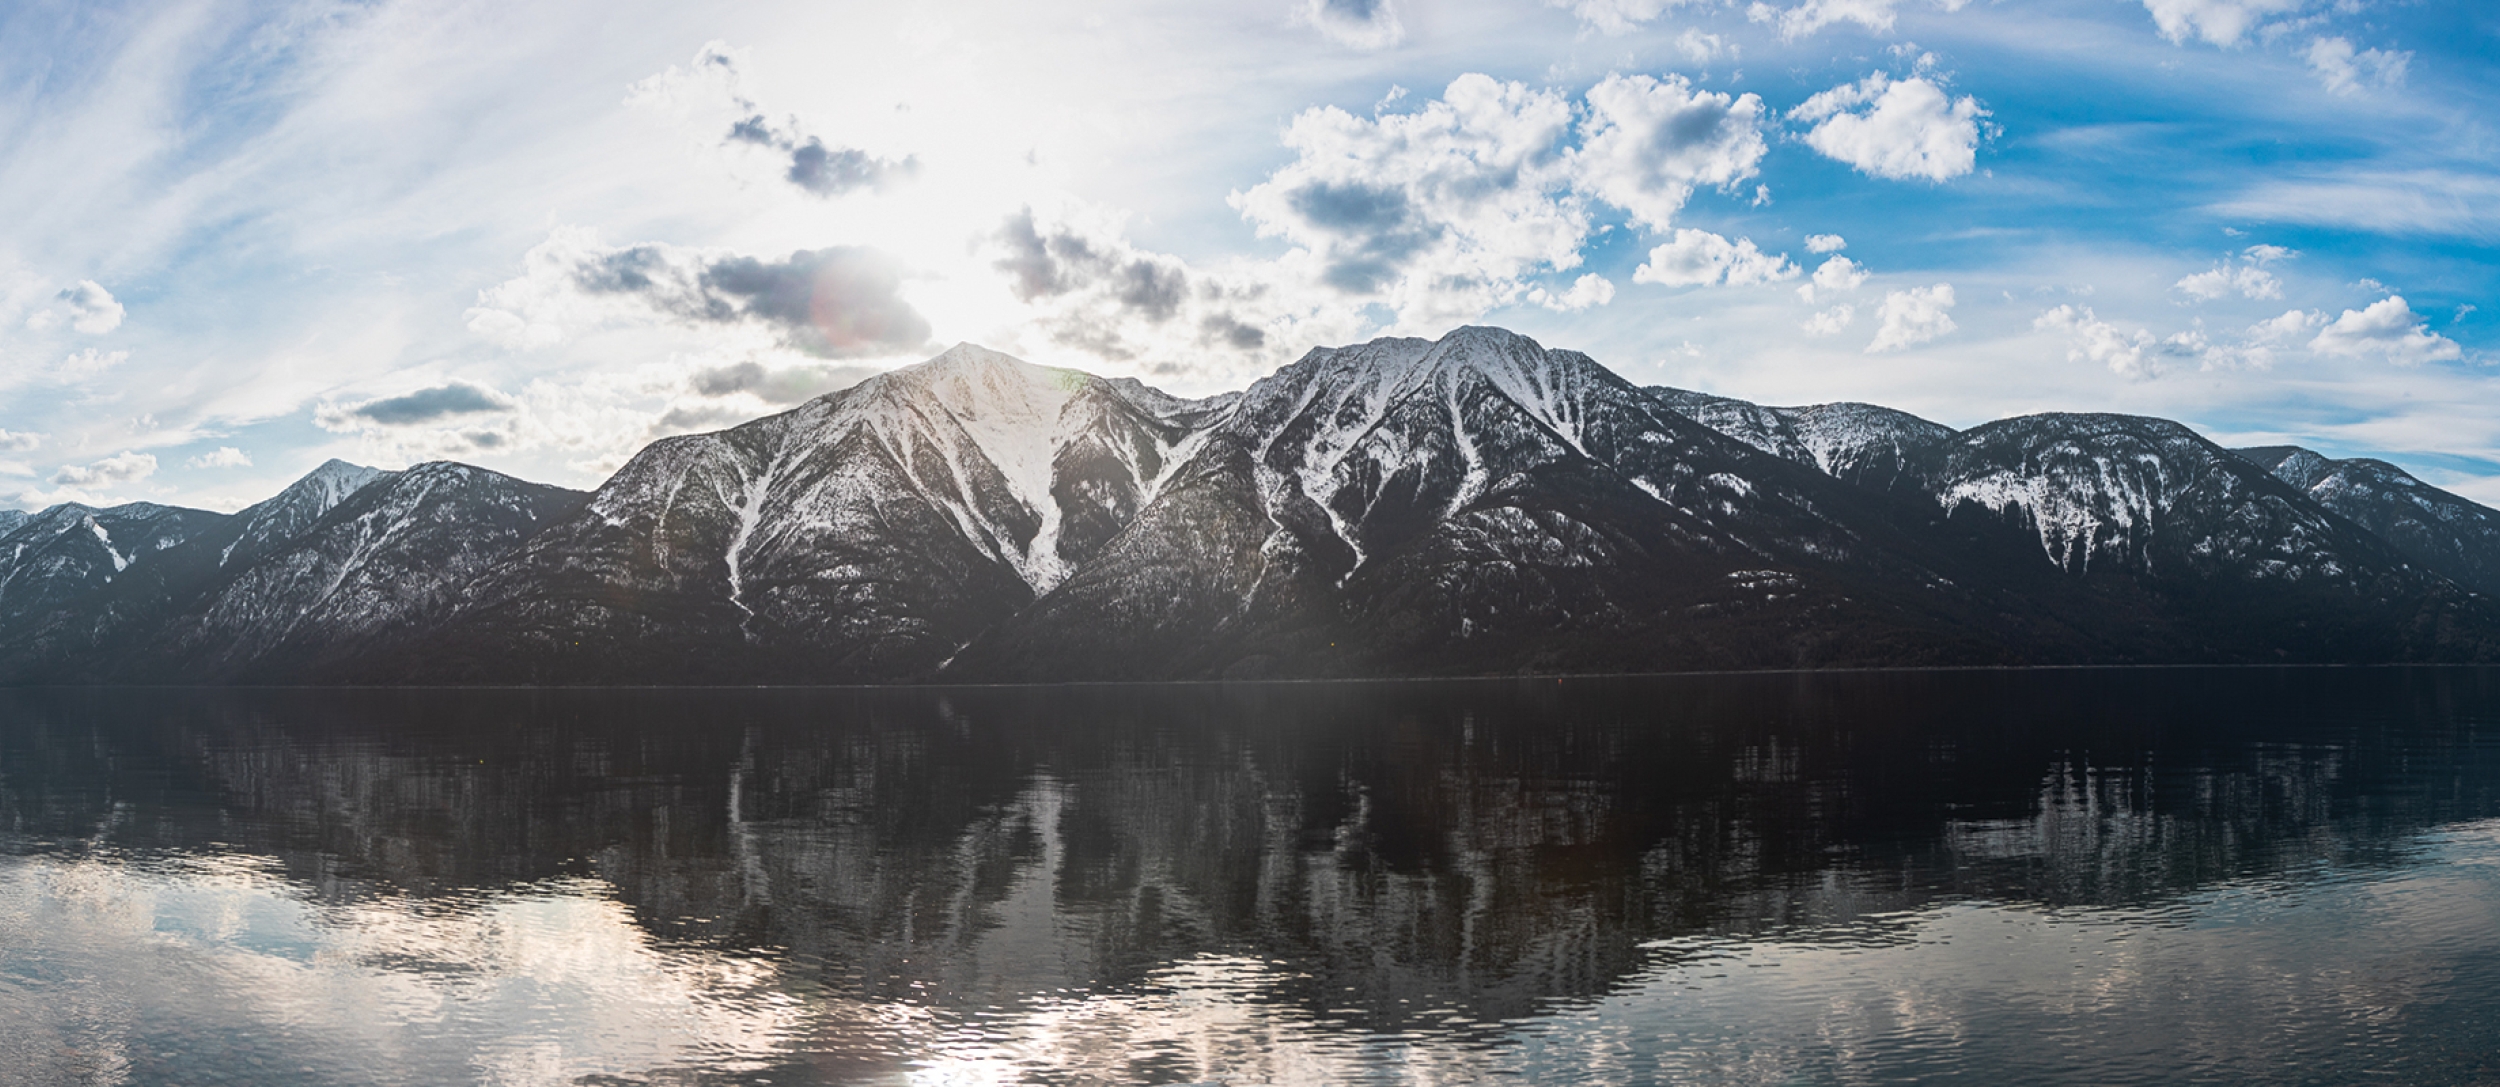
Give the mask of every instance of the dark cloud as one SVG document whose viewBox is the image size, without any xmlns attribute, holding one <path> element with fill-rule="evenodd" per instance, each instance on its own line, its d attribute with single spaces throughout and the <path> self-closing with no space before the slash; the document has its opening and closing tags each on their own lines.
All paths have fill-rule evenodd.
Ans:
<svg viewBox="0 0 2500 1087">
<path fill-rule="evenodd" d="M 1730 122 L 1736 111 L 1734 101 L 1723 96 L 1696 94 L 1689 106 L 1675 112 L 1667 121 L 1652 132 L 1646 142 L 1648 156 L 1654 160 L 1668 160 L 1691 148 L 1710 148 L 1727 142 L 1726 131 L 1740 130 Z M 1750 125 L 1752 117 L 1748 116 L 1736 120 Z"/>
<path fill-rule="evenodd" d="M 1118 307 L 1157 323 L 1172 319 L 1188 296 L 1188 274 L 1175 263 L 1143 255 L 1119 256 L 1112 245 L 1099 245 L 1064 226 L 1044 235 L 1029 208 L 1009 218 L 994 238 L 1002 253 L 992 266 L 1012 276 L 1010 287 L 1019 299 L 1030 302 L 1103 285 Z"/>
<path fill-rule="evenodd" d="M 1402 191 L 1353 183 L 1314 182 L 1290 194 L 1289 205 L 1312 224 L 1335 232 L 1348 234 L 1381 232 L 1401 226 L 1413 218 L 1413 207 Z"/>
<path fill-rule="evenodd" d="M 752 418 L 752 412 L 731 406 L 712 405 L 680 405 L 672 408 L 653 423 L 648 432 L 653 437 L 712 429 L 744 422 Z"/>
<path fill-rule="evenodd" d="M 917 173 L 917 159 L 910 156 L 898 161 L 877 158 L 857 148 L 830 148 L 818 137 L 804 134 L 795 121 L 779 125 L 760 114 L 752 114 L 734 124 L 726 137 L 729 142 L 750 144 L 782 152 L 790 158 L 784 179 L 817 196 L 830 197 L 907 178 Z"/>
<path fill-rule="evenodd" d="M 400 426 L 422 423 L 450 416 L 510 411 L 516 406 L 509 398 L 493 390 L 465 383 L 455 382 L 396 396 L 379 399 L 344 409 L 344 414 L 386 426 Z"/>
<path fill-rule="evenodd" d="M 697 371 L 689 376 L 689 387 L 700 397 L 722 397 L 747 392 L 773 404 L 795 403 L 854 385 L 880 372 L 871 368 L 853 365 L 832 366 L 806 365 L 770 369 L 752 360 Z"/>
<path fill-rule="evenodd" d="M 690 377 L 690 384 L 697 394 L 710 397 L 725 396 L 750 389 L 760 384 L 768 376 L 765 368 L 756 362 L 748 361 L 699 371 Z"/>
<path fill-rule="evenodd" d="M 1377 49 L 1395 45 L 1404 35 L 1393 0 L 1305 0 L 1303 18 L 1339 43 L 1361 49 Z"/>
<path fill-rule="evenodd" d="M 721 323 L 755 320 L 774 328 L 790 346 L 832 358 L 900 353 L 925 346 L 931 327 L 899 294 L 902 278 L 900 264 L 884 252 L 858 246 L 799 251 L 777 262 L 745 256 L 716 257 L 668 246 L 648 244 L 598 253 L 581 259 L 572 270 L 575 285 L 586 293 L 635 296 L 661 313 L 696 322 Z"/>
<path fill-rule="evenodd" d="M 648 244 L 605 252 L 585 259 L 574 268 L 574 283 L 586 293 L 636 295 L 663 311 L 683 318 L 716 322 L 737 320 L 740 310 L 730 300 L 705 293 L 697 285 L 688 283 L 688 270 L 678 251 L 668 246 Z"/>
<path fill-rule="evenodd" d="M 738 256 L 718 261 L 702 272 L 701 281 L 708 298 L 728 297 L 742 301 L 745 313 L 780 327 L 793 345 L 826 356 L 841 357 L 895 353 L 925 346 L 932 331 L 926 320 L 898 295 L 902 279 L 897 261 L 880 251 L 859 247 L 831 247 L 794 253 L 779 263 Z"/>
<path fill-rule="evenodd" d="M 824 197 L 882 183 L 890 176 L 908 176 L 916 171 L 916 159 L 907 158 L 898 163 L 873 158 L 863 151 L 849 148 L 829 150 L 817 139 L 811 138 L 791 151 L 792 163 L 784 176 L 794 184 Z"/>
<path fill-rule="evenodd" d="M 1239 350 L 1254 350 L 1265 345 L 1266 335 L 1263 330 L 1242 322 L 1230 314 L 1217 314 L 1205 318 L 1201 323 L 1202 338 L 1207 342 L 1223 344 Z"/>
<path fill-rule="evenodd" d="M 1329 263 L 1321 278 L 1331 286 L 1352 293 L 1369 293 L 1397 277 L 1411 258 L 1431 246 L 1437 231 L 1421 219 L 1405 192 L 1353 183 L 1313 182 L 1289 193 L 1286 201 L 1293 212 L 1313 227 L 1344 239 L 1348 244 L 1331 247 Z"/>
<path fill-rule="evenodd" d="M 1187 276 L 1178 268 L 1141 258 L 1122 265 L 1112 278 L 1118 289 L 1116 296 L 1123 305 L 1159 323 L 1172 318 L 1187 294 Z"/>
<path fill-rule="evenodd" d="M 1050 241 L 1040 234 L 1031 211 L 1027 209 L 1010 218 L 994 238 L 1004 252 L 993 266 L 1013 276 L 1010 289 L 1019 299 L 1027 302 L 1064 293 L 1068 288 L 1059 260 L 1050 252 Z"/>
</svg>

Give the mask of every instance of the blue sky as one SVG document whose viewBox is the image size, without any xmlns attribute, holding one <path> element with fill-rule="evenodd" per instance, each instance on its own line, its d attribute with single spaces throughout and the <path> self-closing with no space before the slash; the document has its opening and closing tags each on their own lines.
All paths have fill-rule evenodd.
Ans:
<svg viewBox="0 0 2500 1087">
<path fill-rule="evenodd" d="M 0 235 L 0 507 L 145 499 L 233 509 L 335 455 L 388 468 L 443 457 L 589 487 L 648 440 L 763 414 L 963 340 L 1194 394 L 1236 388 L 1315 346 L 1494 322 L 1591 355 L 1629 377 L 1777 403 L 1870 399 L 1961 426 L 2038 410 L 2127 411 L 2181 418 L 2227 444 L 2299 442 L 2336 455 L 2380 455 L 2484 502 L 2500 502 L 2500 140 L 2493 131 L 2500 15 L 2485 5 L 2384 0 L 1509 0 L 1293 0 L 1231 4 L 56 3 L 0 10 L 0 204 L 16 212 Z"/>
</svg>

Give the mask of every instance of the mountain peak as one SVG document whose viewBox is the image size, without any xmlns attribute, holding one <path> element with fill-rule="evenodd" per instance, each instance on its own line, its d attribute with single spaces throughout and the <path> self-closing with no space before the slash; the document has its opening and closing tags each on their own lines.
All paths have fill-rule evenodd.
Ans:
<svg viewBox="0 0 2500 1087">
<path fill-rule="evenodd" d="M 321 477 L 360 476 L 367 477 L 378 474 L 381 470 L 345 461 L 335 457 L 326 460 L 307 474 L 306 478 Z"/>
<path fill-rule="evenodd" d="M 1496 326 L 1470 325 L 1451 329 L 1435 345 L 1445 350 L 1488 347 L 1505 350 L 1523 350 L 1540 353 L 1546 350 L 1541 344 L 1529 336 Z"/>
<path fill-rule="evenodd" d="M 991 370 L 1060 372 L 965 340 L 922 362 L 902 368 L 896 372 L 940 373 Z"/>
<path fill-rule="evenodd" d="M 332 457 L 272 497 L 238 512 L 241 523 L 236 535 L 219 554 L 220 566 L 233 561 L 239 553 L 249 560 L 310 527 L 318 519 L 369 484 L 392 474 Z"/>
<path fill-rule="evenodd" d="M 332 458 L 324 462 L 270 498 L 243 511 L 248 520 L 282 519 L 287 522 L 285 531 L 295 531 L 376 479 L 390 474 L 377 469 Z"/>
</svg>

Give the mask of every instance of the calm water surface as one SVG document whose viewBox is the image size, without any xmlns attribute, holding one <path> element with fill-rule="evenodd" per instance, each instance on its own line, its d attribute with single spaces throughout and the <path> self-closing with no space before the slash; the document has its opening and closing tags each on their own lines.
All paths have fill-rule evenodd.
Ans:
<svg viewBox="0 0 2500 1087">
<path fill-rule="evenodd" d="M 1975 1083 L 2500 1083 L 2500 671 L 2376 669 L 1798 675 L 1543 682 L 878 691 L 0 691 L 0 1084 Z"/>
</svg>

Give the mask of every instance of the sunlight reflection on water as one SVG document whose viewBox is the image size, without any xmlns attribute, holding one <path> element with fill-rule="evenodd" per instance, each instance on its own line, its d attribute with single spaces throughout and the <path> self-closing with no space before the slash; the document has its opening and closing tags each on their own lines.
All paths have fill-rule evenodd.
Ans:
<svg viewBox="0 0 2500 1087">
<path fill-rule="evenodd" d="M 79 741 L 0 731 L 0 1084 L 1296 1084 L 1956 1082 L 2485 1082 L 2500 1064 L 2500 766 L 2473 713 L 2329 742 L 2166 737 L 2190 764 L 2084 756 L 2068 745 L 1959 733 L 1954 756 L 1786 718 L 1721 734 L 1556 725 L 1550 707 L 1500 723 L 1472 693 L 1445 734 L 1392 714 L 1372 738 L 1334 726 L 1263 739 L 1246 726 L 1087 725 L 1037 741 L 969 726 L 959 695 L 937 728 L 887 722 L 861 732 L 806 702 L 790 732 L 687 730 L 668 715 L 585 731 L 490 713 L 476 732 L 267 731 L 267 709 L 165 732 L 84 721 Z"/>
<path fill-rule="evenodd" d="M 1292 967 L 1239 955 L 1202 955 L 1168 965 L 1123 991 L 1042 993 L 1012 1006 L 953 1009 L 788 992 L 774 962 L 663 945 L 598 883 L 571 879 L 453 901 L 378 898 L 343 909 L 314 906 L 263 859 L 244 856 L 13 858 L 0 868 L 0 942 L 11 949 L 5 995 L 14 1078 L 35 1067 L 63 1082 L 321 1082 L 570 1084 L 601 1076 L 634 1082 L 699 1068 L 706 1080 L 959 1084 L 1221 1080 L 1226 1083 L 1781 1082 L 1976 1076 L 2024 1081 L 2080 1074 L 2102 1083 L 2179 1081 L 2273 1066 L 2312 1080 L 2404 1071 L 2408 1035 L 2393 1029 L 2410 1007 L 2500 993 L 2500 820 L 2421 835 L 2422 868 L 2364 878 L 2248 881 L 2154 909 L 2051 909 L 1969 901 L 1822 929 L 1739 939 L 1699 935 L 1645 943 L 1650 964 L 1598 999 L 1557 1002 L 1522 1022 L 1483 1022 L 1457 1006 L 1413 1006 L 1393 1032 L 1272 1000 Z M 2291 1031 L 2249 1029 L 2251 1008 Z"/>
</svg>

